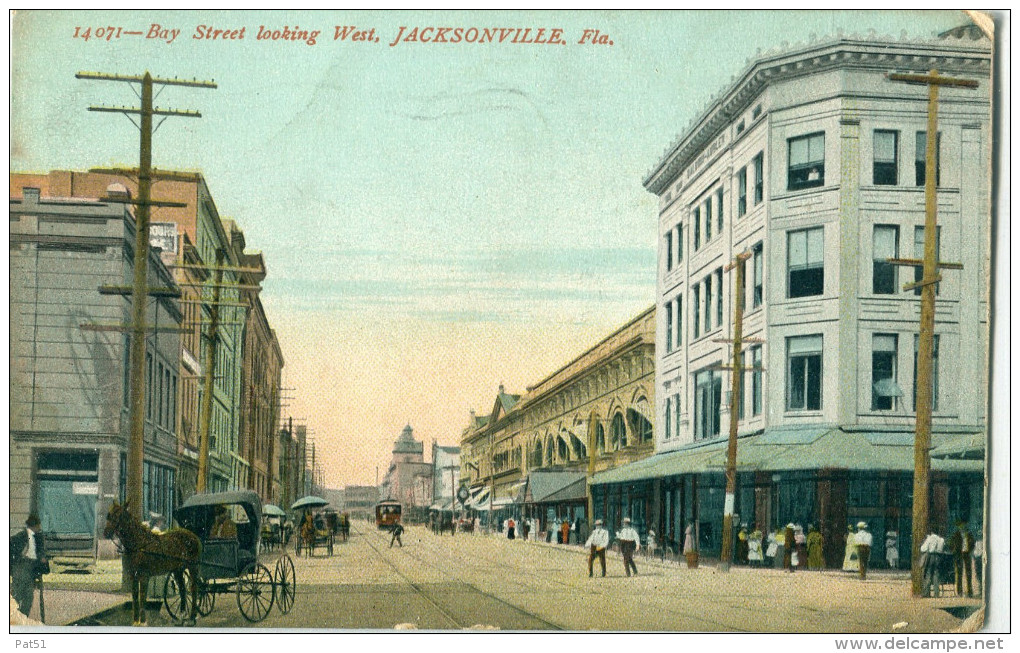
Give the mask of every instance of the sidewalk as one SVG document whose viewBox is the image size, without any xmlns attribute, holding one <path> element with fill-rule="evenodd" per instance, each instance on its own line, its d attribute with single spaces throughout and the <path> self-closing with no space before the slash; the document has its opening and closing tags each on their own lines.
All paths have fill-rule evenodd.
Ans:
<svg viewBox="0 0 1020 653">
<path fill-rule="evenodd" d="M 33 630 L 40 627 L 66 626 L 111 608 L 130 602 L 130 594 L 121 591 L 121 559 L 98 561 L 88 573 L 62 571 L 60 567 L 54 567 L 54 572 L 43 576 L 46 617 L 45 624 L 40 623 L 39 597 L 37 592 L 30 615 L 27 619 L 19 612 L 11 598 L 10 624 L 12 629 Z"/>
</svg>

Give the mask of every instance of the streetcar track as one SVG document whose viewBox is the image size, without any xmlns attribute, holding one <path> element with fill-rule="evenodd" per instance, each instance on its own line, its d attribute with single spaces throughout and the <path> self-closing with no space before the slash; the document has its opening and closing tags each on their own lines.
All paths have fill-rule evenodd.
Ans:
<svg viewBox="0 0 1020 653">
<path fill-rule="evenodd" d="M 501 598 L 479 588 L 473 584 L 465 582 L 462 578 L 458 577 L 458 582 L 475 592 L 541 623 L 549 630 L 563 630 L 562 626 L 558 625 Z M 396 567 L 394 563 L 384 557 L 379 549 L 370 540 L 366 533 L 362 533 L 370 547 L 379 554 L 382 559 L 403 579 L 452 621 L 462 628 L 466 628 L 437 603 L 425 594 L 424 590 L 412 581 Z M 401 553 L 427 566 L 434 564 L 413 552 L 402 548 Z M 482 565 L 471 565 L 478 568 Z M 460 565 L 466 565 L 461 560 Z M 569 587 L 567 583 L 560 583 Z"/>
</svg>

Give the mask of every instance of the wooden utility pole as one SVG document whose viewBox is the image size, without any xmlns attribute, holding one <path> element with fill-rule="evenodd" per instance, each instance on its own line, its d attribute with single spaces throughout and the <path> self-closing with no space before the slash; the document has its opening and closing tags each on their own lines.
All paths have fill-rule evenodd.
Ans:
<svg viewBox="0 0 1020 653">
<path fill-rule="evenodd" d="M 595 465 L 597 453 L 596 448 L 596 432 L 598 424 L 598 420 L 594 413 L 589 417 L 587 438 L 588 444 L 588 458 L 586 488 L 587 510 L 587 524 L 589 533 L 593 530 L 594 522 L 594 506 L 592 481 L 595 471 Z M 580 539 L 580 532 L 577 537 Z"/>
<path fill-rule="evenodd" d="M 203 371 L 204 381 L 201 410 L 198 465 L 196 489 L 197 494 L 208 490 L 210 436 L 213 400 L 215 392 L 215 366 L 218 346 L 219 306 L 225 251 L 220 247 L 216 252 L 216 267 L 214 275 L 213 298 L 210 308 L 210 319 L 208 327 L 206 354 Z"/>
<path fill-rule="evenodd" d="M 915 84 L 927 85 L 929 90 L 927 116 L 925 174 L 925 224 L 924 257 L 922 261 L 911 259 L 892 259 L 894 264 L 923 268 L 922 278 L 919 282 L 906 284 L 903 290 L 921 289 L 921 303 L 917 361 L 916 398 L 916 412 L 912 522 L 912 592 L 914 596 L 922 596 L 922 573 L 920 547 L 929 530 L 929 490 L 932 408 L 932 378 L 935 304 L 935 285 L 942 279 L 937 270 L 941 268 L 962 269 L 962 265 L 937 262 L 937 211 L 936 182 L 938 90 L 940 86 L 976 88 L 978 81 L 943 77 L 933 68 L 927 75 L 911 74 L 888 74 L 889 80 Z"/>
<path fill-rule="evenodd" d="M 150 207 L 176 205 L 178 203 L 155 202 L 151 201 L 153 116 L 201 117 L 198 111 L 163 110 L 153 107 L 153 84 L 207 88 L 216 88 L 216 83 L 204 81 L 154 78 L 147 72 L 142 76 L 127 76 L 101 73 L 79 72 L 75 78 L 90 80 L 124 82 L 141 85 L 141 108 L 96 106 L 89 107 L 89 111 L 122 113 L 139 115 L 140 145 L 138 176 L 138 199 L 128 202 L 136 206 L 135 217 L 136 232 L 132 292 L 132 326 L 129 359 L 129 384 L 130 390 L 129 413 L 130 433 L 127 456 L 126 498 L 130 512 L 138 518 L 142 517 L 142 490 L 145 402 L 145 354 L 146 338 L 145 317 L 146 313 Z"/>
<path fill-rule="evenodd" d="M 725 474 L 726 480 L 721 551 L 718 569 L 728 573 L 732 559 L 733 547 L 732 541 L 733 521 L 737 475 L 737 441 L 739 414 L 742 398 L 742 376 L 744 368 L 742 362 L 742 327 L 744 300 L 745 264 L 751 253 L 745 252 L 736 255 L 734 261 L 726 266 L 726 271 L 735 270 L 732 340 L 722 339 L 717 341 L 732 344 L 732 363 L 730 367 L 732 380 L 730 403 L 730 423 Z"/>
</svg>

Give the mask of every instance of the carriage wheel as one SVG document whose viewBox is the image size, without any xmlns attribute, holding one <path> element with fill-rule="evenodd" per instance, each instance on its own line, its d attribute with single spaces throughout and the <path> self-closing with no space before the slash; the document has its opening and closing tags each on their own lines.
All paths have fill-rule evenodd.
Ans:
<svg viewBox="0 0 1020 653">
<path fill-rule="evenodd" d="M 250 622 L 259 622 L 266 618 L 271 609 L 275 596 L 273 576 L 263 564 L 256 564 L 247 568 L 238 579 L 236 587 L 236 597 L 239 608 L 243 616 Z"/>
<path fill-rule="evenodd" d="M 182 571 L 184 584 L 183 588 L 179 586 L 174 574 L 167 574 L 164 586 L 164 604 L 170 617 L 175 621 L 180 622 L 191 618 L 191 596 L 190 592 L 192 580 L 190 572 L 186 569 Z"/>
<path fill-rule="evenodd" d="M 285 555 L 277 560 L 275 569 L 276 599 L 276 603 L 278 608 L 282 614 L 287 614 L 293 606 L 295 600 L 296 590 L 296 576 L 293 562 L 289 556 Z"/>
<path fill-rule="evenodd" d="M 216 595 L 209 583 L 201 580 L 200 579 L 198 587 L 198 597 L 197 612 L 204 617 L 209 615 L 213 610 L 215 603 Z"/>
</svg>

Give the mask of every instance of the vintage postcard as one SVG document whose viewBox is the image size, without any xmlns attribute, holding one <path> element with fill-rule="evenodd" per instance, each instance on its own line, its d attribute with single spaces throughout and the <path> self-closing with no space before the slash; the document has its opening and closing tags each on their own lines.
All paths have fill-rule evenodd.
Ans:
<svg viewBox="0 0 1020 653">
<path fill-rule="evenodd" d="M 1004 395 L 1009 305 L 993 293 L 1009 285 L 999 246 L 1008 236 L 1002 109 L 1008 110 L 1008 15 L 952 11 L 154 11 L 32 10 L 10 15 L 9 401 L 10 629 L 14 648 L 43 648 L 80 634 L 211 636 L 278 633 L 499 631 L 813 634 L 812 644 L 841 648 L 1000 648 L 1009 629 L 1008 406 Z"/>
</svg>

